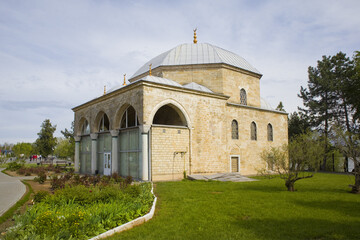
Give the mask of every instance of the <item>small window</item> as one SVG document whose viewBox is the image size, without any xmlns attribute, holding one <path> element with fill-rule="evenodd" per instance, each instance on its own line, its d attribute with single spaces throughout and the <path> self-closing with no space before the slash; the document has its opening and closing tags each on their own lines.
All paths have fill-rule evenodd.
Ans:
<svg viewBox="0 0 360 240">
<path fill-rule="evenodd" d="M 106 114 L 103 114 L 103 115 L 100 122 L 99 128 L 99 132 L 109 131 L 109 120 Z"/>
<path fill-rule="evenodd" d="M 233 120 L 232 123 L 231 128 L 232 126 L 232 139 L 239 139 L 238 128 L 238 124 L 236 120 Z"/>
<path fill-rule="evenodd" d="M 252 122 L 251 125 L 251 140 L 255 140 L 256 142 L 257 138 L 257 128 L 255 122 Z"/>
<path fill-rule="evenodd" d="M 271 124 L 269 123 L 267 127 L 267 135 L 268 141 L 273 141 L 273 128 Z"/>
<path fill-rule="evenodd" d="M 247 105 L 247 95 L 245 89 L 242 88 L 240 91 L 240 104 L 245 105 Z"/>
<path fill-rule="evenodd" d="M 85 120 L 82 126 L 82 132 L 81 130 L 82 135 L 85 135 L 90 134 L 90 127 L 87 120 Z"/>
</svg>

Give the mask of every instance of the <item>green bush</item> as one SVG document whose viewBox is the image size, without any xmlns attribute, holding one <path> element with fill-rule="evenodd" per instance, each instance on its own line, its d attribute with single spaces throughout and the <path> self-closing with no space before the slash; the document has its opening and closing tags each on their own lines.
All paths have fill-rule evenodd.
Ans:
<svg viewBox="0 0 360 240">
<path fill-rule="evenodd" d="M 46 181 L 47 177 L 45 173 L 46 172 L 40 172 L 39 174 L 38 172 L 38 177 L 36 177 L 35 176 L 34 181 L 41 183 L 39 184 L 42 184 Z"/>
<path fill-rule="evenodd" d="M 35 194 L 34 195 L 33 201 L 36 203 L 38 203 L 42 201 L 47 197 L 51 194 L 50 193 L 46 191 L 42 191 L 44 190 L 40 191 Z"/>
<path fill-rule="evenodd" d="M 7 164 L 7 168 L 5 169 L 12 171 L 16 171 L 24 166 L 24 165 L 18 162 L 14 161 L 15 162 L 11 162 Z"/>
<path fill-rule="evenodd" d="M 153 200 L 150 183 L 129 185 L 125 190 L 120 189 L 117 184 L 111 184 L 105 187 L 97 186 L 92 186 L 88 187 L 80 185 L 76 186 L 66 186 L 65 188 L 57 190 L 54 195 L 48 195 L 45 193 L 38 193 L 38 202 L 23 215 L 15 217 L 15 226 L 8 230 L 3 239 L 88 239 L 103 232 L 132 220 L 148 212 L 151 207 Z"/>
</svg>

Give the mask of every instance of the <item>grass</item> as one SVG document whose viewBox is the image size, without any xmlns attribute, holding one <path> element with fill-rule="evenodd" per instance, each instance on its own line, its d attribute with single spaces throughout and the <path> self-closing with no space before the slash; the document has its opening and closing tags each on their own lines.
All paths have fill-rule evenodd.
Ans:
<svg viewBox="0 0 360 240">
<path fill-rule="evenodd" d="M 22 206 L 28 201 L 29 201 L 30 197 L 33 192 L 33 190 L 30 184 L 24 181 L 21 182 L 27 186 L 27 191 L 25 195 L 14 205 L 3 214 L 0 218 L 0 224 L 1 224 L 14 215 L 15 211 Z"/>
<path fill-rule="evenodd" d="M 353 176 L 333 174 L 322 174 L 318 173 L 313 178 L 301 180 L 295 183 L 296 192 L 288 192 L 284 185 L 284 181 L 278 178 L 270 179 L 260 179 L 262 181 L 237 183 L 229 182 L 204 182 L 200 181 L 162 182 L 156 183 L 155 194 L 159 197 L 154 218 L 148 222 L 131 230 L 114 235 L 107 239 L 243 239 L 336 239 L 359 239 L 360 233 L 360 195 L 350 194 L 348 185 L 354 182 Z"/>
</svg>

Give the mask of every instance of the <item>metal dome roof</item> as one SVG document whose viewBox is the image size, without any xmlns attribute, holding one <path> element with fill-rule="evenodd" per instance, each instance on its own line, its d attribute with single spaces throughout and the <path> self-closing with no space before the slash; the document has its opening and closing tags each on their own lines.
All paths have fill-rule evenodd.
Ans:
<svg viewBox="0 0 360 240">
<path fill-rule="evenodd" d="M 260 100 L 261 108 L 263 109 L 270 110 L 274 110 L 271 106 L 269 102 L 268 102 L 263 98 L 261 96 Z"/>
<path fill-rule="evenodd" d="M 152 64 L 152 69 L 161 66 L 191 65 L 200 64 L 213 64 L 222 63 L 226 64 L 261 75 L 259 71 L 251 65 L 243 58 L 234 53 L 231 52 L 207 43 L 199 43 L 197 44 L 189 43 L 179 45 L 172 49 L 157 56 L 146 63 L 139 69 L 135 73 L 131 78 L 141 75 L 149 70 L 149 64 Z"/>
</svg>

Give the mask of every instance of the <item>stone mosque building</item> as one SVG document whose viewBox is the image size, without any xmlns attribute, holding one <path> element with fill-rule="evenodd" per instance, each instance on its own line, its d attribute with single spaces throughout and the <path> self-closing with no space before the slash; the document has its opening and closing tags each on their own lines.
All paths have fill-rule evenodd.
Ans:
<svg viewBox="0 0 360 240">
<path fill-rule="evenodd" d="M 174 180 L 183 178 L 183 174 L 199 174 L 237 172 L 244 175 L 256 174 L 258 168 L 263 166 L 259 155 L 266 148 L 287 143 L 288 135 L 287 113 L 276 111 L 260 97 L 260 79 L 263 75 L 243 58 L 231 52 L 207 43 L 197 43 L 195 31 L 194 42 L 179 45 L 155 57 L 138 69 L 129 80 L 129 85 L 124 83 L 99 97 L 73 108 L 75 115 L 75 171 L 85 174 L 98 174 L 109 175 L 115 172 L 122 176 L 131 176 L 137 179 L 157 181 L 162 180 Z"/>
</svg>

